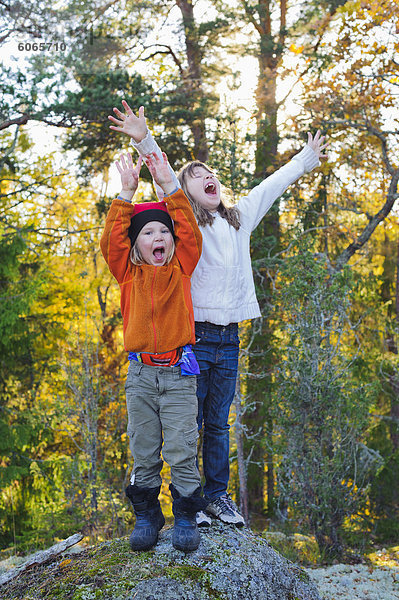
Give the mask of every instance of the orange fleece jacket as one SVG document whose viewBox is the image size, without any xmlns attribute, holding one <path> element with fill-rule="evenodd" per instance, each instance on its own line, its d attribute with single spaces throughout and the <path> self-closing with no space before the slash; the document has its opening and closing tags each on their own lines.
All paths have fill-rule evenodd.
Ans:
<svg viewBox="0 0 399 600">
<path fill-rule="evenodd" d="M 195 331 L 193 310 L 191 296 L 191 276 L 201 255 L 202 245 L 202 237 L 191 207 L 184 193 L 179 189 L 173 195 L 165 197 L 169 213 L 174 223 L 174 228 L 176 249 L 172 259 L 168 265 L 156 266 L 145 264 L 137 266 L 130 261 L 131 244 L 128 232 L 133 211 L 133 204 L 117 199 L 113 201 L 107 216 L 100 244 L 101 250 L 111 272 L 119 283 L 121 294 L 121 310 L 123 319 L 124 345 L 127 351 L 155 353 L 167 352 L 190 343 L 195 344 Z"/>
</svg>

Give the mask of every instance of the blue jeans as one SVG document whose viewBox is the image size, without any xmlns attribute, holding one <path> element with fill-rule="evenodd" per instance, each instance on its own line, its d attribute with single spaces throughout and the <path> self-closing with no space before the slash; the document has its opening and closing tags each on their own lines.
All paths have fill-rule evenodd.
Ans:
<svg viewBox="0 0 399 600">
<path fill-rule="evenodd" d="M 202 452 L 205 481 L 204 494 L 208 500 L 213 500 L 226 493 L 229 479 L 229 427 L 228 420 L 230 408 L 234 398 L 238 367 L 239 342 L 238 333 L 238 324 L 234 323 L 224 326 L 215 325 L 208 322 L 196 322 L 195 326 L 196 338 L 196 343 L 193 349 L 200 367 L 200 373 L 197 377 L 198 416 L 198 430 L 204 428 L 203 437 L 203 448 Z"/>
</svg>

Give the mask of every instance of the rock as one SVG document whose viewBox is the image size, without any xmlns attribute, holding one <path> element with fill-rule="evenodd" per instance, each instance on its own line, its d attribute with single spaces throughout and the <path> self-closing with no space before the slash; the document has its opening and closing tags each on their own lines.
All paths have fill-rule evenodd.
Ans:
<svg viewBox="0 0 399 600">
<path fill-rule="evenodd" d="M 173 557 L 175 568 L 187 573 L 187 579 L 191 579 L 193 583 L 197 583 L 196 589 L 191 586 L 191 595 L 179 595 L 177 590 L 170 598 L 201 600 L 214 596 L 207 594 L 208 590 L 230 600 L 298 600 L 318 600 L 319 596 L 314 584 L 310 582 L 306 572 L 280 555 L 264 540 L 247 529 L 238 529 L 233 526 L 227 526 L 214 522 L 211 528 L 201 530 L 201 542 L 197 551 L 187 556 L 171 548 L 171 530 L 163 532 L 153 554 L 156 561 L 166 555 Z M 153 581 L 146 581 L 146 587 L 150 598 Z M 194 570 L 190 578 L 190 568 Z M 164 595 L 158 597 L 168 600 Z"/>
<path fill-rule="evenodd" d="M 2 586 L 0 594 L 7 591 L 4 597 L 10 600 L 24 597 L 24 592 L 29 588 L 29 599 L 54 598 L 60 600 L 71 598 L 111 600 L 254 600 L 321 600 L 317 590 L 305 571 L 273 550 L 266 540 L 247 529 L 240 529 L 214 522 L 211 527 L 201 529 L 201 542 L 197 551 L 188 554 L 175 550 L 171 545 L 172 529 L 164 529 L 155 548 L 148 552 L 135 553 L 130 550 L 127 540 L 121 539 L 103 543 L 77 555 L 71 555 L 69 560 L 64 560 L 42 567 L 33 573 L 27 574 L 6 590 Z"/>
<path fill-rule="evenodd" d="M 46 563 L 50 561 L 60 554 L 61 554 L 67 549 L 76 544 L 83 539 L 83 535 L 81 533 L 77 533 L 59 542 L 46 550 L 37 552 L 29 557 L 27 560 L 18 567 L 0 575 L 0 586 L 17 577 L 23 572 L 35 566 Z"/>
</svg>

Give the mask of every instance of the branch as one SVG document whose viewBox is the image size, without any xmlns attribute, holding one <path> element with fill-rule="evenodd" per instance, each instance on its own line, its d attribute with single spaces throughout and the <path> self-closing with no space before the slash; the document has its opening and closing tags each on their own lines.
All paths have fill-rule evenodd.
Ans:
<svg viewBox="0 0 399 600">
<path fill-rule="evenodd" d="M 359 249 L 363 247 L 370 238 L 379 223 L 387 217 L 391 210 L 398 196 L 397 191 L 399 176 L 399 168 L 394 171 L 389 188 L 386 201 L 383 206 L 370 220 L 367 226 L 363 230 L 360 236 L 345 249 L 339 256 L 336 262 L 336 269 L 340 271 L 348 261 Z"/>
<path fill-rule="evenodd" d="M 16 129 L 13 141 L 10 147 L 5 153 L 3 157 L 0 161 L 0 171 L 1 171 L 5 163 L 7 158 L 14 150 L 15 149 L 18 137 L 20 125 L 18 124 L 17 128 Z"/>
<path fill-rule="evenodd" d="M 144 61 L 151 59 L 158 54 L 169 54 L 172 56 L 173 60 L 177 66 L 181 75 L 184 76 L 184 70 L 182 66 L 181 62 L 174 52 L 171 47 L 165 44 L 152 44 L 143 48 L 143 52 L 148 49 L 152 47 L 166 48 L 166 50 L 158 50 L 154 52 L 145 58 L 140 59 Z"/>
<path fill-rule="evenodd" d="M 357 215 L 362 216 L 366 215 L 366 216 L 369 221 L 372 219 L 372 215 L 371 215 L 367 212 L 362 211 L 352 207 L 346 207 L 334 202 L 328 202 L 327 204 L 327 208 L 336 208 L 339 210 L 346 212 L 351 212 Z"/>
<path fill-rule="evenodd" d="M 397 170 L 391 163 L 388 156 L 387 142 L 386 138 L 388 134 L 393 134 L 395 135 L 399 132 L 395 131 L 391 132 L 384 132 L 376 128 L 368 123 L 359 123 L 355 121 L 340 119 L 331 121 L 327 121 L 326 125 L 342 125 L 346 127 L 351 127 L 358 130 L 362 131 L 366 131 L 375 136 L 380 140 L 383 159 L 386 167 L 389 173 L 393 176 Z"/>
<path fill-rule="evenodd" d="M 78 543 L 83 539 L 83 535 L 81 533 L 77 533 L 43 551 L 40 551 L 34 554 L 24 563 L 20 566 L 0 576 L 0 585 L 7 583 L 15 578 L 27 570 L 38 565 L 41 565 L 50 561 L 70 547 Z"/>
<path fill-rule="evenodd" d="M 253 13 L 245 0 L 242 0 L 241 4 L 243 5 L 244 11 L 247 16 L 247 17 L 250 22 L 261 36 L 262 36 L 264 32 L 263 31 L 260 24 L 258 23 L 254 17 Z"/>
<path fill-rule="evenodd" d="M 29 119 L 29 115 L 25 114 L 20 117 L 8 120 L 3 122 L 4 123 L 0 123 L 0 130 L 6 129 L 7 128 L 15 124 L 19 125 L 23 125 L 26 124 Z"/>
<path fill-rule="evenodd" d="M 382 415 L 373 413 L 372 412 L 371 417 L 389 422 L 398 424 L 399 426 L 399 418 L 398 418 L 394 416 L 386 415 Z"/>
<path fill-rule="evenodd" d="M 0 39 L 0 44 L 4 41 L 11 35 L 12 31 L 8 31 L 8 32 L 1 36 Z"/>
<path fill-rule="evenodd" d="M 74 117 L 80 117 L 80 115 L 73 115 L 70 117 L 63 116 L 59 122 L 55 122 L 44 116 L 40 113 L 34 114 L 26 114 L 0 123 L 0 130 L 5 129 L 15 124 L 19 125 L 23 125 L 32 120 L 41 122 L 55 127 L 59 127 L 70 128 L 75 126 L 71 120 Z"/>
<path fill-rule="evenodd" d="M 385 82 L 393 86 L 399 86 L 399 82 L 392 80 L 392 74 L 389 79 L 386 75 L 378 74 L 379 73 L 366 74 L 359 70 L 354 69 L 353 68 L 352 73 L 357 75 L 360 77 L 358 78 L 363 78 L 367 80 L 380 80 Z M 395 65 L 395 66 L 399 66 L 399 63 L 395 63 L 395 61 L 393 61 Z"/>
<path fill-rule="evenodd" d="M 348 120 L 336 120 L 327 122 L 330 125 L 343 125 L 346 127 L 352 127 L 361 131 L 366 131 L 380 140 L 383 160 L 386 167 L 391 176 L 391 180 L 385 202 L 381 209 L 373 216 L 368 215 L 369 223 L 355 241 L 350 244 L 338 257 L 336 264 L 336 269 L 340 271 L 343 267 L 356 252 L 365 245 L 380 222 L 386 218 L 392 209 L 395 202 L 398 197 L 399 167 L 395 168 L 392 164 L 388 156 L 387 139 L 386 140 L 387 133 L 379 130 L 370 124 L 366 123 L 359 123 Z"/>
<path fill-rule="evenodd" d="M 311 51 L 309 52 L 309 56 L 315 55 L 323 39 L 324 34 L 330 22 L 336 11 L 335 7 L 324 20 L 321 29 L 319 36 L 315 44 L 311 47 Z M 283 106 L 286 101 L 292 93 L 294 88 L 307 73 L 311 69 L 312 65 L 310 62 L 309 65 L 299 74 L 297 79 L 295 83 L 291 86 L 289 90 L 283 99 L 278 103 L 278 107 Z"/>
</svg>

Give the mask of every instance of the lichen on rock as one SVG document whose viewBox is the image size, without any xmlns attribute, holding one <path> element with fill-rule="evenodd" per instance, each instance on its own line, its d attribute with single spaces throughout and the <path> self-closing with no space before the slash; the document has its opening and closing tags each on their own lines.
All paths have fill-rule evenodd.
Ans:
<svg viewBox="0 0 399 600">
<path fill-rule="evenodd" d="M 175 550 L 171 545 L 172 528 L 161 531 L 157 545 L 149 552 L 131 552 L 126 539 L 119 539 L 94 546 L 79 555 L 71 555 L 68 562 L 65 554 L 57 561 L 39 568 L 20 577 L 17 581 L 1 587 L 0 594 L 8 600 L 22 599 L 27 600 L 51 599 L 64 600 L 134 600 L 226 600 L 321 600 L 317 590 L 305 571 L 276 552 L 265 539 L 247 529 L 240 529 L 214 522 L 211 527 L 201 530 L 201 543 L 196 551 L 188 554 Z"/>
</svg>

